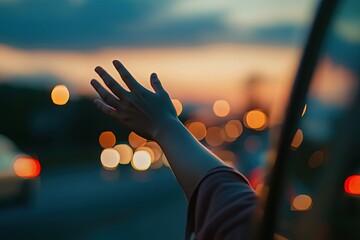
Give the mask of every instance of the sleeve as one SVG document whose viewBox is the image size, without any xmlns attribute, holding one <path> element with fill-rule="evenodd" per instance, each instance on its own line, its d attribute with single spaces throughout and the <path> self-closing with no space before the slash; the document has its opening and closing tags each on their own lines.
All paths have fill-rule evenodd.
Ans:
<svg viewBox="0 0 360 240">
<path fill-rule="evenodd" d="M 247 179 L 242 174 L 231 168 L 223 166 L 210 170 L 205 177 L 201 180 L 189 201 L 186 232 L 186 239 L 207 240 L 213 239 L 215 240 L 244 239 L 250 226 L 257 201 L 256 196 Z"/>
</svg>

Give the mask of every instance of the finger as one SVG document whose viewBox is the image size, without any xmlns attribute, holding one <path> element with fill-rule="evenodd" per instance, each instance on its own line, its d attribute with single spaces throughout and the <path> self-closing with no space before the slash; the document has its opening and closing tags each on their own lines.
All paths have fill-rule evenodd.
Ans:
<svg viewBox="0 0 360 240">
<path fill-rule="evenodd" d="M 162 85 L 159 79 L 158 78 L 156 73 L 152 73 L 150 79 L 151 85 L 154 90 L 157 94 L 162 94 L 166 92 L 162 86 Z"/>
<path fill-rule="evenodd" d="M 130 73 L 118 60 L 114 60 L 113 63 L 113 64 L 119 73 L 121 77 L 125 83 L 129 88 L 132 91 L 139 91 L 143 90 L 143 88 L 134 78 Z"/>
<path fill-rule="evenodd" d="M 98 66 L 98 67 L 95 68 L 96 73 L 101 77 L 106 85 L 117 97 L 122 98 L 128 92 L 120 86 L 118 82 L 111 77 L 103 68 Z"/>
<path fill-rule="evenodd" d="M 119 115 L 117 111 L 113 108 L 105 103 L 99 99 L 95 99 L 94 102 L 97 108 L 107 115 L 114 118 L 119 119 Z"/>
<path fill-rule="evenodd" d="M 104 101 L 106 103 L 116 109 L 117 107 L 118 109 L 118 100 L 114 95 L 110 93 L 97 81 L 93 79 L 92 81 L 91 79 L 91 84 L 98 93 L 100 96 Z"/>
</svg>

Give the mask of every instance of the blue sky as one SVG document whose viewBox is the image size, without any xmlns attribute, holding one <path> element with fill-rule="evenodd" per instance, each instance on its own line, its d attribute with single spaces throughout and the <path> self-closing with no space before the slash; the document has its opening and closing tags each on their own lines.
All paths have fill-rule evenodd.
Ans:
<svg viewBox="0 0 360 240">
<path fill-rule="evenodd" d="M 65 0 L 61 1 L 45 0 L 0 0 L 0 43 L 20 48 L 57 49 L 79 49 L 83 50 L 110 47 L 166 46 L 191 45 L 214 43 L 234 43 L 243 42 L 295 45 L 303 42 L 303 37 L 311 20 L 318 1 L 314 0 L 304 0 L 300 1 L 292 0 L 230 0 L 226 1 L 216 0 L 85 0 Z"/>
</svg>

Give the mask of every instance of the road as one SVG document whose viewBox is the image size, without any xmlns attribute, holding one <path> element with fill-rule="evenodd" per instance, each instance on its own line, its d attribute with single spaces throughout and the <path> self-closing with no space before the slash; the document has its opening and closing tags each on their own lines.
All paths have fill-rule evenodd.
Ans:
<svg viewBox="0 0 360 240">
<path fill-rule="evenodd" d="M 97 167 L 82 168 L 65 169 L 43 173 L 41 179 L 30 203 L 24 206 L 14 206 L 0 210 L 0 239 L 143 239 L 183 239 L 185 230 L 186 208 L 186 201 L 184 196 L 169 169 L 165 168 L 143 172 L 137 172 L 127 167 L 114 171 L 107 171 Z"/>
</svg>

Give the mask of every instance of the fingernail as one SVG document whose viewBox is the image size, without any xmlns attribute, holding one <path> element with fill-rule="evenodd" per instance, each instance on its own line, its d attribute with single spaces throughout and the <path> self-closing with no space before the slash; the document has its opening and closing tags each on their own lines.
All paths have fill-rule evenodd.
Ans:
<svg viewBox="0 0 360 240">
<path fill-rule="evenodd" d="M 95 69 L 96 73 L 97 72 L 101 71 L 101 67 L 97 66 Z"/>
<path fill-rule="evenodd" d="M 113 60 L 113 65 L 115 66 L 119 66 L 120 64 L 121 63 L 117 60 Z"/>
<path fill-rule="evenodd" d="M 151 76 L 152 79 L 157 79 L 157 74 L 156 73 L 152 73 Z"/>
</svg>

